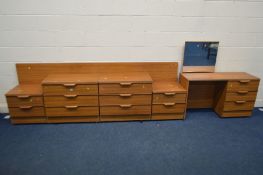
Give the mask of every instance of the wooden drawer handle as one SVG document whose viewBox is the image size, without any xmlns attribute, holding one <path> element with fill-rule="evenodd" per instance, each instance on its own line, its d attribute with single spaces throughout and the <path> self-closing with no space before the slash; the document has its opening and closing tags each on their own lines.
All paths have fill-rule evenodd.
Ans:
<svg viewBox="0 0 263 175">
<path fill-rule="evenodd" d="M 247 91 L 238 91 L 239 94 L 247 94 L 249 92 Z"/>
<path fill-rule="evenodd" d="M 235 101 L 235 103 L 240 104 L 246 103 L 246 101 Z"/>
<path fill-rule="evenodd" d="M 118 96 L 123 97 L 131 97 L 133 95 L 131 94 L 121 94 Z"/>
<path fill-rule="evenodd" d="M 20 106 L 19 108 L 24 110 L 28 110 L 32 108 L 32 106 Z"/>
<path fill-rule="evenodd" d="M 162 105 L 167 106 L 174 106 L 176 104 L 174 103 L 165 103 Z"/>
<path fill-rule="evenodd" d="M 20 95 L 18 96 L 17 97 L 17 98 L 24 99 L 31 97 L 28 95 Z"/>
<path fill-rule="evenodd" d="M 168 96 L 172 96 L 176 94 L 172 92 L 170 93 L 164 93 L 164 95 Z"/>
<path fill-rule="evenodd" d="M 72 87 L 76 86 L 76 84 L 62 84 L 66 87 Z"/>
<path fill-rule="evenodd" d="M 133 106 L 130 104 L 126 104 L 128 105 L 120 105 L 121 108 L 129 108 Z"/>
<path fill-rule="evenodd" d="M 64 97 L 69 98 L 74 98 L 78 96 L 76 95 L 64 95 Z"/>
<path fill-rule="evenodd" d="M 243 83 L 249 83 L 251 81 L 249 80 L 241 80 L 238 82 Z"/>
<path fill-rule="evenodd" d="M 65 108 L 70 109 L 75 109 L 79 107 L 77 106 L 65 106 Z"/>
<path fill-rule="evenodd" d="M 120 83 L 121 86 L 131 86 L 133 84 L 131 83 L 125 82 L 127 83 Z"/>
</svg>

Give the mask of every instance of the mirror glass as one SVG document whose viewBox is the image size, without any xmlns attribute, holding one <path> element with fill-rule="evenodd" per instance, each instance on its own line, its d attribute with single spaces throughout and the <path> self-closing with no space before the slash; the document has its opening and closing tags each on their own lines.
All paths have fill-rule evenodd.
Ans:
<svg viewBox="0 0 263 175">
<path fill-rule="evenodd" d="M 216 62 L 216 59 L 218 50 L 219 42 L 187 42 L 189 41 L 185 42 L 184 60 L 183 65 L 186 66 L 215 66 Z"/>
</svg>

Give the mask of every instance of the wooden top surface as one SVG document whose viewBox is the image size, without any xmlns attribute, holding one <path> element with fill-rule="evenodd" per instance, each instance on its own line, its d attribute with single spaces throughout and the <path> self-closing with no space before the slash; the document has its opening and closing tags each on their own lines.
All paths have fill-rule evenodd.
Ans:
<svg viewBox="0 0 263 175">
<path fill-rule="evenodd" d="M 100 74 L 98 79 L 99 83 L 113 83 L 126 82 L 130 82 L 147 83 L 151 83 L 152 81 L 152 79 L 150 75 L 146 72 L 128 72 L 126 73 L 118 73 L 104 74 Z"/>
<path fill-rule="evenodd" d="M 180 85 L 179 82 L 173 81 L 156 81 L 158 82 L 153 82 L 153 93 L 157 93 L 174 92 L 187 92 L 187 90 Z"/>
<path fill-rule="evenodd" d="M 180 74 L 190 81 L 219 81 L 236 80 L 259 80 L 259 78 L 244 72 L 216 72 L 212 73 L 186 73 Z"/>
<path fill-rule="evenodd" d="M 25 95 L 38 96 L 42 95 L 42 89 L 41 84 L 21 84 L 19 85 L 18 85 L 14 88 L 10 90 L 10 91 L 6 93 L 6 96 L 10 96 Z"/>
<path fill-rule="evenodd" d="M 42 84 L 63 84 L 67 83 L 82 84 L 97 84 L 98 80 L 98 74 L 50 74 L 52 75 L 48 75 L 42 82 Z"/>
</svg>

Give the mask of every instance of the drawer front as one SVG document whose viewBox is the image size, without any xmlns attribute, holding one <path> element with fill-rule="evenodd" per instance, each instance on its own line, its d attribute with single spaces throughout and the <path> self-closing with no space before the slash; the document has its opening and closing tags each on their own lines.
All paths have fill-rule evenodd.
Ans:
<svg viewBox="0 0 263 175">
<path fill-rule="evenodd" d="M 40 107 L 24 106 L 20 106 L 22 107 L 9 108 L 9 112 L 11 117 L 38 117 L 45 116 L 44 107 Z"/>
<path fill-rule="evenodd" d="M 98 106 L 98 96 L 94 95 L 95 96 L 88 96 L 70 95 L 65 95 L 63 96 L 45 96 L 44 99 L 46 108 L 47 107 L 56 107 L 73 106 Z"/>
<path fill-rule="evenodd" d="M 257 92 L 242 91 L 239 91 L 235 92 L 230 92 L 226 93 L 226 100 L 224 101 L 243 101 L 241 100 L 246 101 L 255 101 L 256 99 Z"/>
<path fill-rule="evenodd" d="M 44 85 L 43 87 L 43 91 L 44 95 L 66 95 L 64 94 L 73 95 L 97 95 L 98 93 L 98 85 L 79 85 L 69 84 L 65 84 L 63 85 Z"/>
<path fill-rule="evenodd" d="M 151 107 L 150 105 L 140 106 L 128 106 L 122 105 L 124 106 L 119 105 L 121 106 L 104 106 L 100 107 L 100 115 L 147 115 L 151 114 Z"/>
<path fill-rule="evenodd" d="M 227 112 L 223 112 L 221 116 L 222 117 L 247 117 L 252 115 L 252 111 L 225 111 Z"/>
<path fill-rule="evenodd" d="M 10 96 L 8 97 L 7 98 L 7 102 L 9 107 L 13 107 L 26 106 L 43 106 L 43 98 L 39 96 Z"/>
<path fill-rule="evenodd" d="M 159 94 L 153 94 L 153 104 L 172 103 L 186 103 L 186 94 L 182 93 L 159 93 L 161 94 L 157 93 Z"/>
<path fill-rule="evenodd" d="M 252 110 L 254 107 L 254 102 L 250 101 L 236 101 L 232 102 L 225 102 L 224 105 L 224 111 L 237 111 L 248 110 Z"/>
<path fill-rule="evenodd" d="M 55 117 L 72 116 L 98 116 L 99 114 L 99 108 L 97 107 L 82 107 L 68 106 L 66 107 L 60 107 L 50 108 L 46 108 L 46 115 L 49 117 Z"/>
<path fill-rule="evenodd" d="M 128 84 L 121 83 L 117 84 L 117 83 L 113 84 L 100 84 L 99 87 L 99 93 L 102 94 L 151 94 L 152 92 L 152 84 L 141 84 L 135 83 L 131 84 L 127 83 Z"/>
<path fill-rule="evenodd" d="M 118 95 L 103 95 L 99 97 L 100 101 L 100 105 L 102 106 L 113 105 L 127 104 L 136 105 L 151 105 L 151 95 L 142 95 L 124 94 L 120 94 Z"/>
<path fill-rule="evenodd" d="M 185 112 L 186 104 L 153 104 L 152 107 L 152 113 L 154 114 L 169 113 L 183 113 Z"/>
<path fill-rule="evenodd" d="M 244 91 L 257 91 L 258 89 L 259 81 L 257 80 L 242 80 L 238 81 L 229 81 L 227 85 L 227 91 L 231 92 Z"/>
</svg>

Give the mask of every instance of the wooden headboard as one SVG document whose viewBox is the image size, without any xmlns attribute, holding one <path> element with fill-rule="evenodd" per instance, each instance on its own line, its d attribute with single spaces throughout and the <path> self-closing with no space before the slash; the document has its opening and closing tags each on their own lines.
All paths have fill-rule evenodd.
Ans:
<svg viewBox="0 0 263 175">
<path fill-rule="evenodd" d="M 39 83 L 49 74 L 72 74 L 76 73 L 80 74 L 97 73 L 114 73 L 137 72 L 148 72 L 154 81 L 171 80 L 177 80 L 178 62 L 126 62 L 124 63 L 28 63 L 16 64 L 18 79 L 20 84 L 31 83 Z"/>
</svg>

